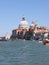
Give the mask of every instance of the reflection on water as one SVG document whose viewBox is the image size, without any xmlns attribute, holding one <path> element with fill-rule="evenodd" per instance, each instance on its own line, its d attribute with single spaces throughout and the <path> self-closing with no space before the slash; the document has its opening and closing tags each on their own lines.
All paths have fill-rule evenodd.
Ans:
<svg viewBox="0 0 49 65">
<path fill-rule="evenodd" d="M 49 46 L 46 46 L 42 44 L 44 43 L 39 43 L 35 41 L 29 41 L 19 40 L 15 40 L 17 41 L 12 41 L 0 42 L 0 65 L 49 65 Z"/>
</svg>

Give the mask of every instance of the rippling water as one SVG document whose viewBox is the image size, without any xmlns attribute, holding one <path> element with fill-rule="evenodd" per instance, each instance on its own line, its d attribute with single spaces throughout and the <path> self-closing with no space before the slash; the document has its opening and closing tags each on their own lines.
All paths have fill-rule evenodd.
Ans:
<svg viewBox="0 0 49 65">
<path fill-rule="evenodd" d="M 17 41 L 12 41 L 0 42 L 0 65 L 49 65 L 49 46 L 42 45 L 44 44 L 43 43 L 39 43 L 35 41 L 31 41 L 19 40 L 15 40 Z"/>
</svg>

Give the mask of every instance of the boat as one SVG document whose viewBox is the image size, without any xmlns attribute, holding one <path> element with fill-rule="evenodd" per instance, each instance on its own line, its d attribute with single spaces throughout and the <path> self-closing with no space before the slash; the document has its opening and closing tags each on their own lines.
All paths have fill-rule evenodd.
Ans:
<svg viewBox="0 0 49 65">
<path fill-rule="evenodd" d="M 43 42 L 44 45 L 49 45 L 49 39 L 44 39 Z"/>
<path fill-rule="evenodd" d="M 8 41 L 4 38 L 6 37 L 0 37 L 0 41 Z"/>
</svg>

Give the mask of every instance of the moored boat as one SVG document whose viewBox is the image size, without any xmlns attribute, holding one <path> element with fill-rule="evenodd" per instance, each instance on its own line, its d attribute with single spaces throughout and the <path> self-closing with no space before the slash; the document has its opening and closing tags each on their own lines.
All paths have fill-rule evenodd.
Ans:
<svg viewBox="0 0 49 65">
<path fill-rule="evenodd" d="M 0 41 L 8 41 L 4 38 L 6 37 L 0 37 Z"/>
<path fill-rule="evenodd" d="M 49 45 L 49 39 L 44 39 L 43 42 L 44 45 Z"/>
</svg>

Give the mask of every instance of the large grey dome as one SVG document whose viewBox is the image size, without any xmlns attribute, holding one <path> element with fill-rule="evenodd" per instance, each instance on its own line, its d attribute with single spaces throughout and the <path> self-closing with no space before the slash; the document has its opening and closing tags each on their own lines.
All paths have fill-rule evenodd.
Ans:
<svg viewBox="0 0 49 65">
<path fill-rule="evenodd" d="M 25 18 L 23 16 L 22 20 L 19 25 L 19 28 L 26 29 L 24 28 L 28 28 L 28 24 Z"/>
</svg>

